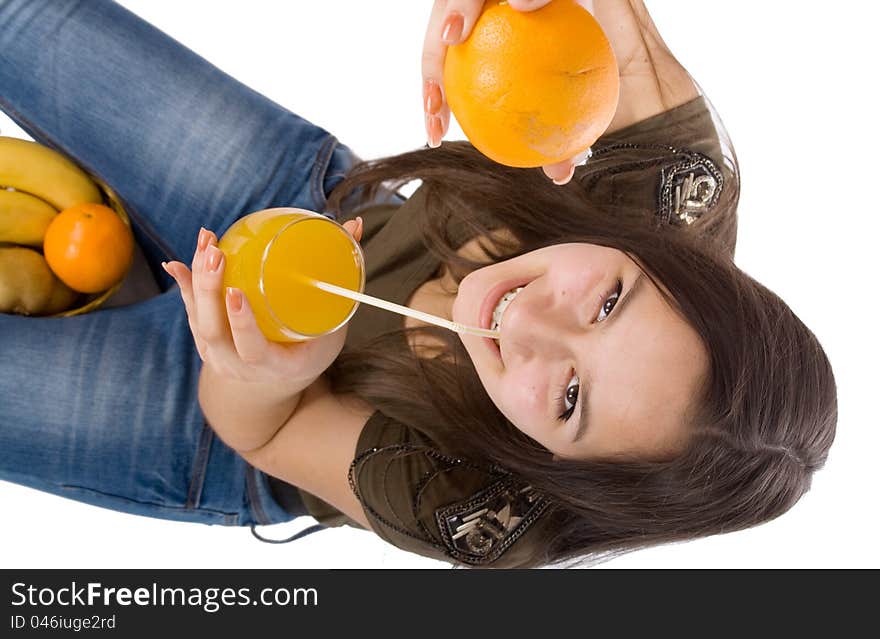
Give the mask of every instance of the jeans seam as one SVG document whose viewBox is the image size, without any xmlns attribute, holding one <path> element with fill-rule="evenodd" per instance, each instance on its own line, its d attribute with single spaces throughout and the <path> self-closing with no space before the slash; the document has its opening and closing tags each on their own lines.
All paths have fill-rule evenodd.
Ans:
<svg viewBox="0 0 880 639">
<path fill-rule="evenodd" d="M 249 464 L 246 473 L 246 483 L 248 499 L 254 512 L 254 516 L 258 524 L 263 525 L 268 525 L 272 523 L 261 504 L 257 487 L 256 469 Z"/>
<path fill-rule="evenodd" d="M 43 144 L 61 153 L 84 170 L 91 176 L 99 176 L 98 172 L 75 156 L 60 143 L 38 126 L 22 115 L 0 96 L 0 107 L 14 120 L 25 125 L 24 128 L 37 133 L 36 137 L 41 138 Z M 129 204 L 127 200 L 119 193 L 117 189 L 108 184 L 115 192 L 117 197 L 123 204 L 127 214 L 137 223 L 142 231 L 171 259 L 178 261 L 182 261 L 164 241 L 140 215 L 136 212 L 136 208 Z"/>
<path fill-rule="evenodd" d="M 333 134 L 328 134 L 327 138 L 319 150 L 312 171 L 310 182 L 312 200 L 322 212 L 326 207 L 327 199 L 323 187 L 324 179 L 329 166 L 333 151 L 338 144 L 338 140 Z"/>
<path fill-rule="evenodd" d="M 201 498 L 211 446 L 213 439 L 213 430 L 205 421 L 203 424 L 193 464 L 186 504 L 186 508 L 192 509 L 197 508 Z"/>
</svg>

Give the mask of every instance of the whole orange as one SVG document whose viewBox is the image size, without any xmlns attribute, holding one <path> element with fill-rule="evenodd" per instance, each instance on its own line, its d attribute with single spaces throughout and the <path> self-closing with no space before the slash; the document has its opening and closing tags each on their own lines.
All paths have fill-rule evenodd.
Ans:
<svg viewBox="0 0 880 639">
<path fill-rule="evenodd" d="M 498 0 L 489 0 L 485 5 L 467 40 L 447 49 L 444 73 L 446 100 L 466 136 L 477 149 L 496 162 L 515 167 L 537 167 L 566 160 L 589 148 L 609 125 L 616 110 L 619 91 L 619 71 L 610 43 L 593 16 L 574 0 L 554 0 L 539 10 L 523 13 Z"/>
<path fill-rule="evenodd" d="M 50 268 L 68 287 L 83 293 L 99 293 L 107 290 L 125 277 L 133 261 L 134 240 L 130 228 L 117 213 L 107 206 L 91 203 L 82 203 L 60 211 L 49 225 L 45 234 L 43 246 L 44 256 Z"/>
</svg>

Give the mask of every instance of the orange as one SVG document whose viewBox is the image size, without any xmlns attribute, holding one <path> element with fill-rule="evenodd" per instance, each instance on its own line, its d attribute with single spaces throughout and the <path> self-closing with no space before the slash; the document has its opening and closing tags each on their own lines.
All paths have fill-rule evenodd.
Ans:
<svg viewBox="0 0 880 639">
<path fill-rule="evenodd" d="M 45 259 L 52 270 L 68 287 L 83 293 L 97 293 L 105 291 L 124 278 L 133 261 L 134 240 L 130 228 L 117 213 L 107 206 L 91 203 L 82 203 L 63 210 L 57 214 L 48 227 L 44 237 L 43 250 Z"/>
<path fill-rule="evenodd" d="M 619 91 L 619 71 L 610 43 L 593 16 L 573 0 L 554 0 L 539 10 L 524 13 L 511 8 L 505 1 L 489 0 L 485 5 L 467 40 L 447 49 L 444 73 L 444 84 L 447 103 L 466 136 L 480 152 L 499 163 L 515 167 L 538 167 L 566 160 L 589 148 L 608 127 L 616 110 Z"/>
</svg>

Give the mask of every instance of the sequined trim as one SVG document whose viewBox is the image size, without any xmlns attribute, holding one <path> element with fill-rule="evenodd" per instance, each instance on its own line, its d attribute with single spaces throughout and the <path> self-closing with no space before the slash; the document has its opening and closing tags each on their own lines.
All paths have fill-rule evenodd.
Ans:
<svg viewBox="0 0 880 639">
<path fill-rule="evenodd" d="M 467 564 L 478 565 L 490 563 L 498 559 L 517 539 L 521 537 L 548 507 L 549 501 L 531 486 L 522 486 L 507 478 L 499 481 L 465 501 L 437 510 L 435 516 L 449 555 Z"/>
<path fill-rule="evenodd" d="M 700 217 L 718 201 L 723 185 L 723 176 L 714 163 L 707 157 L 694 152 L 689 158 L 662 169 L 658 215 L 670 224 L 689 225 Z"/>
</svg>

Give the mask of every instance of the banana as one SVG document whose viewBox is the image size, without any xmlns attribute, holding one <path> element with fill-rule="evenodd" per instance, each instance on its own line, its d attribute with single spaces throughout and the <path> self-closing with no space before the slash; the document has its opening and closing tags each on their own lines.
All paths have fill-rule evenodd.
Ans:
<svg viewBox="0 0 880 639">
<path fill-rule="evenodd" d="M 49 315 L 68 309 L 78 297 L 77 293 L 66 286 L 53 274 L 43 256 L 33 249 L 22 247 L 0 247 L 0 312 L 28 315 Z"/>
<path fill-rule="evenodd" d="M 101 194 L 96 185 L 87 174 L 60 153 L 38 143 L 0 135 L 0 186 L 12 187 L 43 199 L 59 211 L 74 205 L 86 202 L 102 203 Z"/>
<path fill-rule="evenodd" d="M 46 230 L 57 213 L 56 209 L 43 200 L 23 192 L 0 189 L 0 242 L 6 242 L 27 245 L 41 248 Z"/>
</svg>

